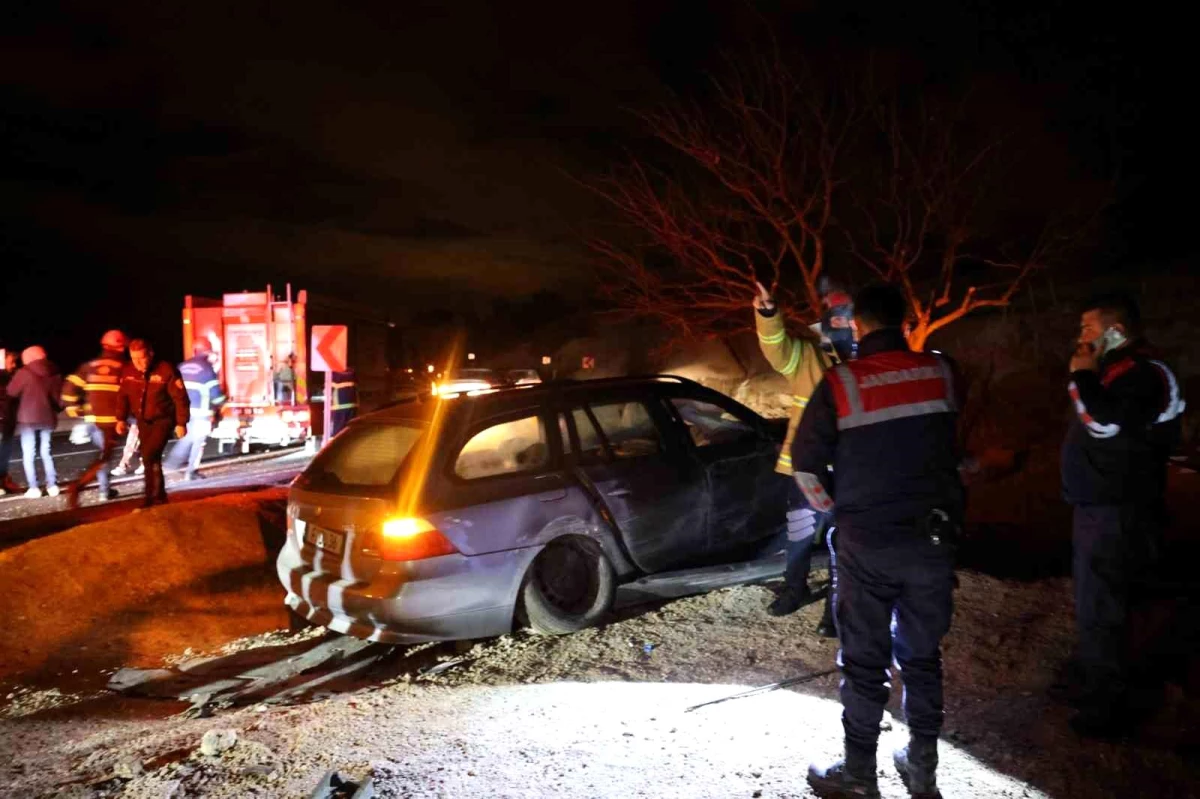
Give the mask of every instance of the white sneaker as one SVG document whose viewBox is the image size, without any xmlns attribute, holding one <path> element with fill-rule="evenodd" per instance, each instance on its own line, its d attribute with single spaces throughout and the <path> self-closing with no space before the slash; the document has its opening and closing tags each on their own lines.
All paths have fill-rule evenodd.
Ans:
<svg viewBox="0 0 1200 799">
<path fill-rule="evenodd" d="M 137 475 L 143 475 L 145 470 L 144 464 L 138 466 L 134 473 Z"/>
<path fill-rule="evenodd" d="M 60 495 L 60 491 L 57 485 L 49 485 L 46 490 L 47 496 L 52 497 L 56 497 Z"/>
<path fill-rule="evenodd" d="M 125 476 L 128 472 L 125 466 L 119 465 L 111 470 L 111 475 L 116 477 L 120 477 Z"/>
<path fill-rule="evenodd" d="M 40 498 L 42 497 L 42 493 L 40 489 L 36 487 L 31 487 L 25 492 L 24 497 L 28 499 Z"/>
</svg>

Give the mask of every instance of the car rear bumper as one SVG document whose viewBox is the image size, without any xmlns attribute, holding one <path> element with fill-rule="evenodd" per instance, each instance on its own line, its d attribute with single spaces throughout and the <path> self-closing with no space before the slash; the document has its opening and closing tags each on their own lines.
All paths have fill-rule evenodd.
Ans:
<svg viewBox="0 0 1200 799">
<path fill-rule="evenodd" d="M 385 562 L 369 581 L 346 580 L 337 575 L 314 571 L 289 538 L 277 560 L 277 575 L 287 591 L 286 604 L 314 624 L 362 639 L 396 644 L 488 637 L 511 632 L 516 599 L 523 576 L 541 546 L 473 556 L 456 554 L 410 562 Z"/>
</svg>

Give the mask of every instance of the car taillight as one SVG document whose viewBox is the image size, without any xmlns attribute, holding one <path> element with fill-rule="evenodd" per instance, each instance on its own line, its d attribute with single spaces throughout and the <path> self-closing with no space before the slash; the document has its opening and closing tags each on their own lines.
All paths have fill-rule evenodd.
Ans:
<svg viewBox="0 0 1200 799">
<path fill-rule="evenodd" d="M 456 549 L 444 535 L 424 519 L 408 517 L 387 519 L 383 524 L 379 538 L 379 550 L 381 559 L 393 561 L 411 561 L 457 553 Z"/>
</svg>

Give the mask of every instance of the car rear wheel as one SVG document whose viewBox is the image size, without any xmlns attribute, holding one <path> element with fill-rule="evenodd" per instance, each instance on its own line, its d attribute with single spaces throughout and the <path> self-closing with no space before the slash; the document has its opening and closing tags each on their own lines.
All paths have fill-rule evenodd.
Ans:
<svg viewBox="0 0 1200 799">
<path fill-rule="evenodd" d="M 568 634 L 596 624 L 610 610 L 615 594 L 615 575 L 611 564 L 595 542 L 585 538 L 567 537 L 553 542 L 535 559 L 526 576 L 522 589 L 522 606 L 524 619 L 536 633 L 551 635 Z"/>
</svg>

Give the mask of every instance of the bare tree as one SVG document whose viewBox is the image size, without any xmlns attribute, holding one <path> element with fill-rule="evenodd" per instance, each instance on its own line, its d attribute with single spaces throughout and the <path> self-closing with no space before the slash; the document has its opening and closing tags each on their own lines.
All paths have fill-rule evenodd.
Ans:
<svg viewBox="0 0 1200 799">
<path fill-rule="evenodd" d="M 876 161 L 851 193 L 853 209 L 843 226 L 848 250 L 877 277 L 901 286 L 910 307 L 909 346 L 923 350 L 931 334 L 981 308 L 1007 306 L 1035 272 L 1050 267 L 1083 242 L 1103 203 L 1096 201 L 1061 209 L 1037 219 L 1006 219 L 1007 208 L 1027 198 L 1028 186 L 1014 176 L 1019 158 L 1005 137 L 998 135 L 973 136 L 968 129 L 968 96 L 953 105 L 933 103 L 924 97 L 905 103 L 891 91 L 874 108 L 871 118 L 876 134 L 873 151 L 863 150 L 863 161 Z M 906 117 L 901 110 L 902 104 L 911 109 Z"/>
<path fill-rule="evenodd" d="M 705 103 L 679 101 L 641 115 L 649 130 L 669 154 L 654 168 L 636 159 L 589 185 L 638 233 L 631 245 L 604 238 L 591 243 L 609 267 L 609 294 L 624 312 L 657 319 L 684 337 L 733 331 L 752 324 L 744 309 L 758 279 L 769 285 L 791 317 L 810 323 L 822 313 L 817 283 L 834 256 L 866 267 L 867 275 L 899 284 L 911 309 L 910 346 L 923 350 L 931 334 L 977 310 L 1008 305 L 1033 274 L 1057 261 L 1082 240 L 1081 233 L 1099 212 L 1095 202 L 1087 212 L 1051 213 L 1028 197 L 1044 189 L 1042 175 L 1023 183 L 1013 177 L 1019 150 L 976 114 L 970 96 L 956 103 L 936 102 L 925 96 L 904 96 L 900 82 L 882 87 L 862 71 L 840 70 L 836 82 L 821 82 L 809 71 L 792 72 L 777 54 L 731 64 L 726 77 L 712 80 Z"/>
<path fill-rule="evenodd" d="M 770 285 L 774 293 L 799 300 L 784 303 L 789 314 L 809 322 L 821 314 L 817 283 L 826 266 L 840 159 L 861 116 L 850 93 L 823 87 L 810 73 L 790 71 L 776 55 L 730 65 L 727 78 L 711 80 L 710 102 L 705 106 L 679 101 L 640 116 L 654 136 L 669 148 L 676 170 L 654 169 L 637 160 L 588 186 L 610 202 L 641 235 L 637 244 L 621 246 L 610 240 L 593 240 L 592 246 L 613 267 L 611 293 L 623 309 L 658 319 L 685 335 L 722 332 L 750 325 L 746 310 L 756 279 Z"/>
</svg>

